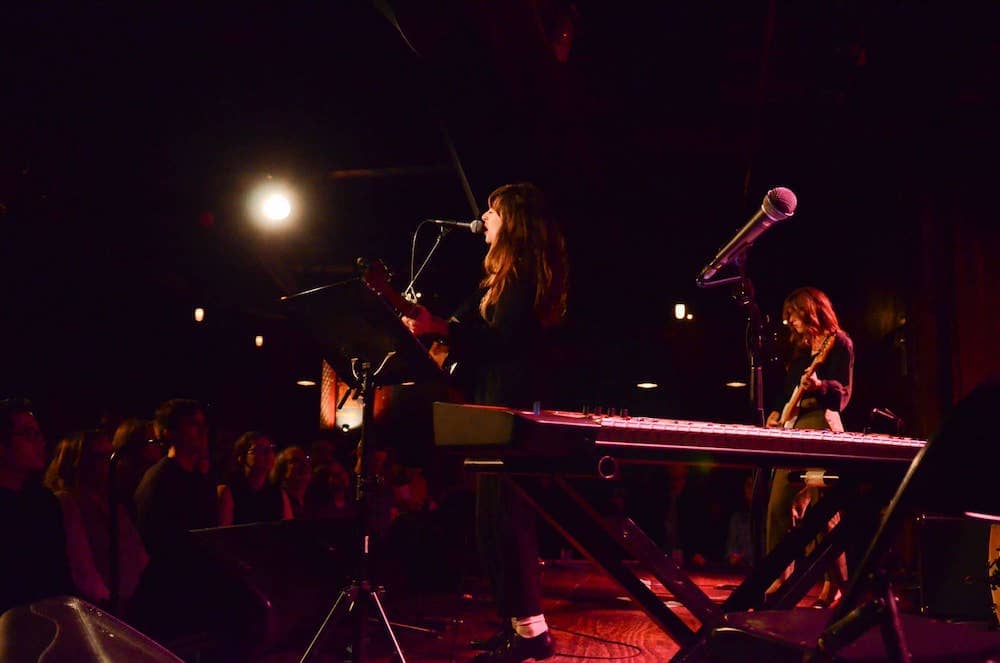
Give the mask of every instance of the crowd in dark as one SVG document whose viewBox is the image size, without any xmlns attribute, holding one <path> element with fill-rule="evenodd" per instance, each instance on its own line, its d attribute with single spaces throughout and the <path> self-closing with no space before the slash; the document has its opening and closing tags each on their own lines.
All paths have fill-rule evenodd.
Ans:
<svg viewBox="0 0 1000 663">
<path fill-rule="evenodd" d="M 195 400 L 173 399 L 163 402 L 150 419 L 105 420 L 93 429 L 72 433 L 50 446 L 29 401 L 8 398 L 0 406 L 0 516 L 8 529 L 0 560 L 0 612 L 51 596 L 74 595 L 112 612 L 143 631 L 168 641 L 208 618 L 212 600 L 193 600 L 193 586 L 208 596 L 234 591 L 231 578 L 190 543 L 190 530 L 298 519 L 340 522 L 345 530 L 355 531 L 359 508 L 355 498 L 356 438 L 335 429 L 306 443 L 280 447 L 268 433 L 250 430 L 231 441 L 209 427 L 204 407 Z M 442 470 L 448 460 L 425 458 L 423 463 L 397 462 L 390 444 L 374 453 L 371 533 L 386 546 L 407 550 L 395 572 L 420 592 L 428 582 L 456 586 L 477 570 L 471 537 L 473 502 L 470 479 L 459 471 Z M 679 466 L 626 476 L 622 482 L 595 483 L 595 497 L 607 509 L 632 515 L 683 564 L 744 566 L 752 561 L 746 519 L 747 503 L 741 504 L 736 474 L 706 474 Z M 542 539 L 541 557 L 565 556 L 568 546 L 551 531 Z M 457 564 L 428 564 L 450 554 Z"/>
</svg>

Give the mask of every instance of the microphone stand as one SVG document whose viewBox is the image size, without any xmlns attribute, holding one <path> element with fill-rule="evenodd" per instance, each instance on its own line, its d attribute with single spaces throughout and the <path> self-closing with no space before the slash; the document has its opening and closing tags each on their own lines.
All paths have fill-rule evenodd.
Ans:
<svg viewBox="0 0 1000 663">
<path fill-rule="evenodd" d="M 750 364 L 750 397 L 754 404 L 756 415 L 756 423 L 761 426 L 765 426 L 766 418 L 766 411 L 764 401 L 763 378 L 763 354 L 765 327 L 765 319 L 762 315 L 755 299 L 755 291 L 752 283 L 746 275 L 745 264 L 746 260 L 744 252 L 737 258 L 736 262 L 740 275 L 739 280 L 735 283 L 732 293 L 732 297 L 738 304 L 746 309 L 748 319 L 746 345 Z"/>
<path fill-rule="evenodd" d="M 409 282 L 403 291 L 402 295 L 408 301 L 413 304 L 417 304 L 419 298 L 413 288 L 415 283 L 437 249 L 444 237 L 450 232 L 451 228 L 444 226 L 439 226 L 440 230 L 431 248 L 418 269 L 415 274 L 414 272 L 416 241 L 420 228 L 429 222 L 425 220 L 418 224 L 417 228 L 414 232 L 411 241 L 411 258 L 410 271 L 411 277 Z"/>
<path fill-rule="evenodd" d="M 721 285 L 733 284 L 732 297 L 741 306 L 746 309 L 748 322 L 746 344 L 750 366 L 750 399 L 754 403 L 756 424 L 764 427 L 766 416 L 764 401 L 762 357 L 763 353 L 765 329 L 765 319 L 756 303 L 754 286 L 747 275 L 746 264 L 747 253 L 745 249 L 731 260 L 738 270 L 739 275 L 710 281 L 697 280 L 699 287 L 713 287 Z"/>
<path fill-rule="evenodd" d="M 120 563 L 120 545 L 118 511 L 120 500 L 118 481 L 119 450 L 114 450 L 109 459 L 108 496 L 109 520 L 108 530 L 109 539 L 109 611 L 118 617 L 120 613 L 119 609 L 121 580 Z"/>
<path fill-rule="evenodd" d="M 731 259 L 738 271 L 738 275 L 712 281 L 697 280 L 699 287 L 710 287 L 733 284 L 732 297 L 747 313 L 746 345 L 750 366 L 750 398 L 754 404 L 756 424 L 763 427 L 766 422 L 766 411 L 764 401 L 763 376 L 763 355 L 765 328 L 765 320 L 755 300 L 755 289 L 747 274 L 747 250 L 745 249 Z M 772 468 L 760 466 L 754 469 L 751 503 L 751 536 L 758 561 L 764 558 L 766 543 L 764 535 L 766 512 Z"/>
</svg>

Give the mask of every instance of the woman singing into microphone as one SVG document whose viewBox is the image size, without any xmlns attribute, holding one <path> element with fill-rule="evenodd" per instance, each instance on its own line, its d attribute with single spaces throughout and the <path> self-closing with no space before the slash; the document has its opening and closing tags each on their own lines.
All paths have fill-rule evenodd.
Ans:
<svg viewBox="0 0 1000 663">
<path fill-rule="evenodd" d="M 419 307 L 403 321 L 414 334 L 445 339 L 452 350 L 450 357 L 471 372 L 474 404 L 529 408 L 545 396 L 549 332 L 565 319 L 568 269 L 564 237 L 549 215 L 541 191 L 531 183 L 502 185 L 489 196 L 488 209 L 482 216 L 488 250 L 484 260 L 484 276 L 479 285 L 478 304 L 446 321 Z M 533 513 L 504 476 L 480 475 L 477 481 L 477 537 L 483 561 L 493 587 L 496 603 L 504 628 L 490 640 L 473 644 L 486 651 L 475 660 L 494 663 L 549 658 L 555 650 L 541 607 L 537 536 Z"/>
</svg>

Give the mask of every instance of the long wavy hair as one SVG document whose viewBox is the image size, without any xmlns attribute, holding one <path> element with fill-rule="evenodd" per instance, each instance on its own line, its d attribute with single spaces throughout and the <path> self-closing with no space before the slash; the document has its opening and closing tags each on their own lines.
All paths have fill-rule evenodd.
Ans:
<svg viewBox="0 0 1000 663">
<path fill-rule="evenodd" d="M 489 207 L 500 215 L 502 224 L 484 259 L 485 275 L 480 284 L 484 291 L 479 308 L 484 319 L 490 320 L 490 311 L 507 287 L 526 270 L 534 275 L 536 283 L 534 310 L 541 325 L 547 328 L 558 324 L 565 318 L 568 283 L 568 266 L 564 237 L 557 223 L 550 217 L 541 191 L 532 183 L 517 183 L 501 186 L 491 193 L 488 199 Z"/>
<path fill-rule="evenodd" d="M 284 448 L 277 456 L 269 476 L 270 483 L 283 487 L 286 480 L 287 469 L 294 456 L 298 456 L 303 461 L 300 465 L 298 480 L 308 484 L 312 474 L 309 456 L 301 446 L 295 445 Z"/>
<path fill-rule="evenodd" d="M 94 448 L 101 442 L 110 442 L 110 437 L 105 431 L 89 430 L 71 434 L 59 442 L 52 460 L 47 468 L 43 478 L 43 484 L 52 491 L 74 490 L 84 487 L 104 488 L 103 486 L 87 485 L 94 482 L 96 475 L 93 463 L 108 462 L 107 458 L 90 458 Z"/>
<path fill-rule="evenodd" d="M 797 313 L 802 320 L 804 329 L 802 333 L 798 333 L 789 324 L 789 339 L 793 347 L 798 352 L 811 349 L 811 343 L 814 338 L 831 334 L 836 334 L 840 329 L 838 318 L 828 297 L 825 293 L 816 288 L 807 286 L 799 288 L 791 292 L 786 298 L 783 305 L 782 314 L 783 320 L 787 321 L 793 312 Z"/>
</svg>

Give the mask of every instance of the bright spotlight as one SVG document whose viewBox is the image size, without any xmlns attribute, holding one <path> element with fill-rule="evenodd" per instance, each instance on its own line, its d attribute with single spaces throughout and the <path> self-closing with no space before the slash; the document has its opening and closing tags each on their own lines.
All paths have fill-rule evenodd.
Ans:
<svg viewBox="0 0 1000 663">
<path fill-rule="evenodd" d="M 284 221 L 289 215 L 291 210 L 291 206 L 289 201 L 283 194 L 275 193 L 270 195 L 262 202 L 262 212 L 264 217 L 272 221 Z"/>
<path fill-rule="evenodd" d="M 194 319 L 196 322 L 200 322 L 204 321 L 205 317 L 205 312 L 204 308 L 198 307 L 194 309 Z"/>
<path fill-rule="evenodd" d="M 264 337 L 261 335 L 256 335 L 254 341 L 256 347 L 262 347 L 264 344 Z"/>
<path fill-rule="evenodd" d="M 656 388 L 660 385 L 654 382 L 641 382 L 636 385 L 637 388 L 647 390 Z"/>
<path fill-rule="evenodd" d="M 684 303 L 678 303 L 674 305 L 674 315 L 677 320 L 681 320 L 684 319 L 687 313 L 686 306 Z"/>
<path fill-rule="evenodd" d="M 294 197 L 287 187 L 276 183 L 268 183 L 252 193 L 248 201 L 248 210 L 251 217 L 261 226 L 268 229 L 276 229 L 284 227 L 291 219 L 293 215 Z"/>
</svg>

